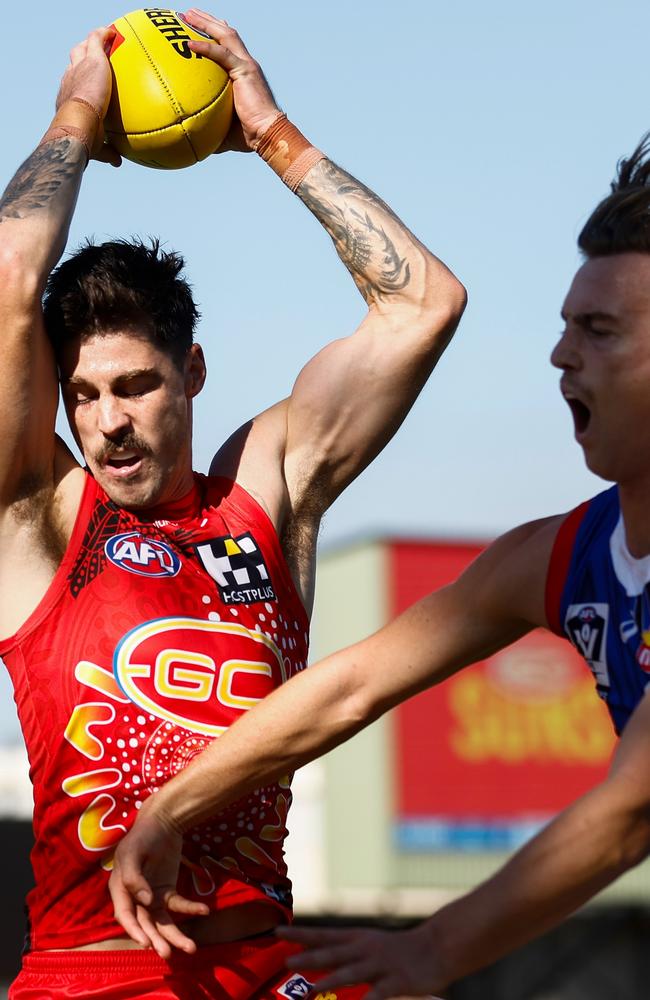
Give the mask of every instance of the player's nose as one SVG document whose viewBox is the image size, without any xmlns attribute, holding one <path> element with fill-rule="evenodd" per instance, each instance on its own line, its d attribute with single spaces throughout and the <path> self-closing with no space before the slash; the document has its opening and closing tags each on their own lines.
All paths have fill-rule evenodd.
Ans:
<svg viewBox="0 0 650 1000">
<path fill-rule="evenodd" d="M 579 350 L 575 333 L 568 328 L 565 328 L 551 353 L 550 360 L 552 365 L 560 370 L 577 369 L 581 367 L 581 356 Z"/>
<path fill-rule="evenodd" d="M 106 395 L 98 400 L 97 408 L 98 420 L 98 428 L 104 436 L 111 438 L 121 434 L 130 427 L 130 418 L 121 400 L 117 397 L 112 395 Z"/>
</svg>

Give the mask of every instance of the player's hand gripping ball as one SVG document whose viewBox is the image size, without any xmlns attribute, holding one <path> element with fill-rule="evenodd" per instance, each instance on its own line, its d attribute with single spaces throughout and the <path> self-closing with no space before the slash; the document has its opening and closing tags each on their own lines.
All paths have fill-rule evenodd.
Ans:
<svg viewBox="0 0 650 1000">
<path fill-rule="evenodd" d="M 179 13 L 170 9 L 146 8 L 125 15 L 114 22 L 116 33 L 109 55 L 113 76 L 112 96 L 105 122 L 106 139 L 123 156 L 142 165 L 165 169 L 175 169 L 192 165 L 216 151 L 229 130 L 233 106 L 232 89 L 227 72 L 214 62 L 193 52 L 188 44 L 189 40 L 209 37 L 189 25 Z"/>
</svg>

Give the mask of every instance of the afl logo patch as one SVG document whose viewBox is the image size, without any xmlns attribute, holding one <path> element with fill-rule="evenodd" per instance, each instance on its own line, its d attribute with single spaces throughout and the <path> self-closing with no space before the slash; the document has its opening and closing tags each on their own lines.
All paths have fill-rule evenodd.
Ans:
<svg viewBox="0 0 650 1000">
<path fill-rule="evenodd" d="M 165 543 L 136 532 L 129 532 L 114 536 L 105 543 L 105 553 L 109 561 L 120 568 L 137 575 L 156 578 L 175 577 L 181 569 L 181 561 L 172 548 Z"/>
</svg>

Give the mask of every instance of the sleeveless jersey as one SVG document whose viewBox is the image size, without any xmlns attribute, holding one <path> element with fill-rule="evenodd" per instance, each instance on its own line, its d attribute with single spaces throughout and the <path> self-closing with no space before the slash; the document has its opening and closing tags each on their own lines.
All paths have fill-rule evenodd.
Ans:
<svg viewBox="0 0 650 1000">
<path fill-rule="evenodd" d="M 242 713 L 307 664 L 308 620 L 285 563 L 272 522 L 252 497 L 232 481 L 196 476 L 192 492 L 172 507 L 138 514 L 117 507 L 89 474 L 66 554 L 44 598 L 15 636 L 0 643 L 0 653 L 12 677 L 19 715 L 28 750 L 35 800 L 33 866 L 36 885 L 28 897 L 31 949 L 72 948 L 124 934 L 114 918 L 107 886 L 114 846 L 131 826 L 144 799 L 185 766 Z M 282 851 L 290 795 L 288 778 L 252 794 L 185 834 L 179 891 L 218 910 L 255 900 L 266 900 L 288 917 L 292 895 Z"/>
<path fill-rule="evenodd" d="M 650 556 L 639 559 L 632 557 L 627 548 L 619 502 L 618 487 L 614 486 L 572 511 L 560 526 L 551 558 L 547 581 L 547 619 L 552 630 L 568 639 L 587 662 L 593 673 L 598 694 L 606 703 L 616 731 L 619 736 L 650 682 Z"/>
</svg>

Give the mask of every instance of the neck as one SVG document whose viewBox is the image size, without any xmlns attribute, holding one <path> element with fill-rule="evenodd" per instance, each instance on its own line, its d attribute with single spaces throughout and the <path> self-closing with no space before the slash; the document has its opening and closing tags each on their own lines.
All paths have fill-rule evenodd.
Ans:
<svg viewBox="0 0 650 1000">
<path fill-rule="evenodd" d="M 173 520 L 179 520 L 194 516 L 200 496 L 200 491 L 193 476 L 188 482 L 184 483 L 183 487 L 174 492 L 173 496 L 150 507 L 144 508 L 137 512 L 141 519 L 151 521 L 162 519 Z"/>
<path fill-rule="evenodd" d="M 619 494 L 621 509 L 625 531 L 626 544 L 631 555 L 636 558 L 642 558 L 650 553 L 650 475 L 641 480 L 633 483 L 619 484 Z"/>
</svg>

